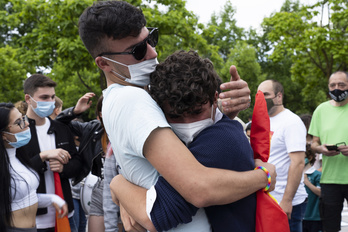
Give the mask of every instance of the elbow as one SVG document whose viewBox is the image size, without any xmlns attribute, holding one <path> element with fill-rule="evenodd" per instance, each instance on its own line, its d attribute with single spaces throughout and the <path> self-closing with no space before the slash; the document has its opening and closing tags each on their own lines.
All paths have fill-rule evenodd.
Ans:
<svg viewBox="0 0 348 232">
<path fill-rule="evenodd" d="M 192 204 L 196 207 L 199 208 L 207 207 L 211 205 L 210 200 L 206 198 L 202 197 L 198 198 L 195 198 L 197 199 L 193 200 Z"/>
<path fill-rule="evenodd" d="M 212 205 L 214 197 L 213 190 L 212 192 L 213 189 L 207 187 L 209 186 L 196 186 L 196 188 L 190 192 L 186 200 L 196 207 L 199 208 L 207 207 Z"/>
</svg>

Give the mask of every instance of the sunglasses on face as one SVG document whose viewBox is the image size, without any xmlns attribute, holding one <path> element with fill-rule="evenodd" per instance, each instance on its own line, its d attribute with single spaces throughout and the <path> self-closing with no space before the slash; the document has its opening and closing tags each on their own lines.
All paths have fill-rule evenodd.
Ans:
<svg viewBox="0 0 348 232">
<path fill-rule="evenodd" d="M 104 52 L 98 55 L 98 56 L 111 55 L 133 55 L 136 60 L 142 60 L 145 56 L 147 52 L 147 44 L 152 45 L 150 46 L 154 47 L 157 45 L 158 41 L 158 28 L 148 28 L 149 32 L 150 31 L 148 36 L 141 42 L 133 46 L 132 50 L 129 52 Z"/>
</svg>

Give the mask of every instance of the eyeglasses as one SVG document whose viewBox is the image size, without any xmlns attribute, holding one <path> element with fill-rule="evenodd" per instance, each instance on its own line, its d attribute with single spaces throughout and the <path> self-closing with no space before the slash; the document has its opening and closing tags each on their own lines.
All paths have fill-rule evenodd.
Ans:
<svg viewBox="0 0 348 232">
<path fill-rule="evenodd" d="M 152 47 L 156 47 L 156 46 L 158 42 L 158 28 L 148 28 L 149 30 L 150 31 L 148 36 L 141 42 L 133 46 L 132 50 L 129 52 L 104 52 L 98 55 L 98 56 L 111 55 L 133 55 L 136 60 L 142 60 L 145 56 L 147 52 L 147 44 L 151 45 Z"/>
<path fill-rule="evenodd" d="M 29 123 L 27 116 L 23 116 L 22 118 L 15 121 L 14 125 L 17 125 L 21 128 L 19 129 L 24 129 L 26 125 L 26 123 Z M 9 126 L 7 127 L 9 128 L 13 126 L 11 125 Z"/>
</svg>

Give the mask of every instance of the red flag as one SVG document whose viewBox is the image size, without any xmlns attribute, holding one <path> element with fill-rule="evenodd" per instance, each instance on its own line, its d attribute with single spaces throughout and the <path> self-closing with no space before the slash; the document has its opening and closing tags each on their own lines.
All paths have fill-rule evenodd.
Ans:
<svg viewBox="0 0 348 232">
<path fill-rule="evenodd" d="M 260 159 L 264 162 L 267 162 L 270 154 L 270 141 L 271 137 L 270 126 L 270 122 L 267 109 L 267 105 L 263 93 L 260 91 L 258 91 L 255 98 L 255 104 L 252 117 L 250 140 L 254 153 L 254 159 Z M 282 209 L 276 201 L 269 193 L 259 190 L 257 193 L 256 220 L 256 232 L 271 232 L 275 231 L 290 232 L 290 230 L 287 215 Z"/>
<path fill-rule="evenodd" d="M 58 214 L 56 211 L 56 221 L 55 232 L 69 232 L 71 231 L 68 217 L 66 216 L 62 218 L 58 218 Z M 55 194 L 64 199 L 61 183 L 59 173 L 55 172 L 53 172 L 54 176 Z"/>
</svg>

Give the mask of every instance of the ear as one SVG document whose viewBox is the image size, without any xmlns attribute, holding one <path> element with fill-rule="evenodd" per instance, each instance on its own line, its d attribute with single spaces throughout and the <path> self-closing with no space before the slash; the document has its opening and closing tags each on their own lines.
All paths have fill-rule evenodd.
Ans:
<svg viewBox="0 0 348 232">
<path fill-rule="evenodd" d="M 54 110 L 54 114 L 57 116 L 58 116 L 59 108 L 55 108 Z"/>
<path fill-rule="evenodd" d="M 110 72 L 112 68 L 109 64 L 108 61 L 99 56 L 95 58 L 95 61 L 98 67 L 105 72 Z"/>
<path fill-rule="evenodd" d="M 216 91 L 215 93 L 213 105 L 215 106 L 213 107 L 218 107 L 218 92 Z"/>
<path fill-rule="evenodd" d="M 29 94 L 25 94 L 25 100 L 28 105 L 30 104 L 30 98 Z"/>
</svg>

